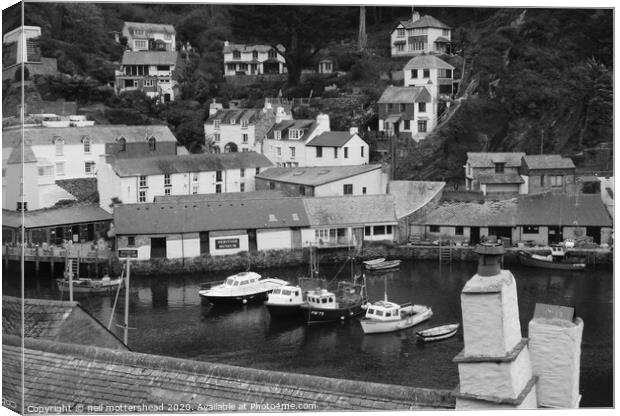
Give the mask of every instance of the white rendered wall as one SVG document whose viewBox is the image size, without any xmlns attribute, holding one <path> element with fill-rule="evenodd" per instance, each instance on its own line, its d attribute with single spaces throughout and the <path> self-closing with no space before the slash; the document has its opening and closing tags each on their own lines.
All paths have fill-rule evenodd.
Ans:
<svg viewBox="0 0 620 416">
<path fill-rule="evenodd" d="M 283 249 L 288 249 L 292 248 L 292 231 L 289 229 L 281 229 L 277 230 L 257 230 L 257 249 L 260 250 Z"/>
<path fill-rule="evenodd" d="M 195 257 L 200 255 L 200 241 L 196 233 L 182 236 L 178 235 L 166 236 L 166 257 L 170 259 Z"/>
<path fill-rule="evenodd" d="M 386 181 L 380 168 L 358 175 L 319 186 L 315 186 L 315 197 L 344 195 L 344 185 L 349 184 L 353 185 L 353 195 L 363 195 L 363 188 L 366 187 L 366 194 L 370 195 L 383 194 L 386 192 Z"/>
<path fill-rule="evenodd" d="M 456 399 L 456 410 L 470 410 L 474 411 L 481 410 L 498 410 L 521 409 L 537 409 L 537 401 L 536 390 L 533 388 L 519 405 L 503 404 L 488 401 L 478 400 L 471 400 L 459 398 Z"/>
<path fill-rule="evenodd" d="M 236 235 L 231 235 L 212 237 L 210 235 L 209 242 L 209 251 L 211 255 L 226 255 L 235 254 L 240 252 L 249 250 L 248 238 L 248 234 L 238 234 Z M 228 240 L 231 239 L 239 239 L 239 248 L 217 249 L 216 241 L 221 240 Z"/>
<path fill-rule="evenodd" d="M 221 149 L 219 151 L 224 152 L 225 145 L 231 142 L 237 144 L 239 153 L 244 150 L 261 152 L 256 146 L 257 142 L 255 132 L 255 124 L 250 124 L 244 128 L 239 124 L 230 125 L 230 124 L 221 123 L 219 129 L 214 129 L 214 122 L 204 124 L 205 138 L 211 138 L 216 133 L 220 134 L 220 140 L 212 142 Z M 243 142 L 243 134 L 248 134 L 248 143 Z"/>
</svg>

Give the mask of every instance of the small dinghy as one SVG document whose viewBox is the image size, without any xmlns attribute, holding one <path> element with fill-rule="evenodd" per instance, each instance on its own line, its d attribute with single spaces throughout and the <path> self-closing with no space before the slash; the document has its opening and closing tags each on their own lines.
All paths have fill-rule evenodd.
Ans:
<svg viewBox="0 0 620 416">
<path fill-rule="evenodd" d="M 377 260 L 365 261 L 364 263 L 367 270 L 373 270 L 371 271 L 379 270 L 383 270 L 395 268 L 400 266 L 402 260 L 395 260 L 375 259 Z"/>
<path fill-rule="evenodd" d="M 420 340 L 424 342 L 428 342 L 440 340 L 449 338 L 455 335 L 460 325 L 458 322 L 454 324 L 449 324 L 418 331 L 416 333 Z"/>
</svg>

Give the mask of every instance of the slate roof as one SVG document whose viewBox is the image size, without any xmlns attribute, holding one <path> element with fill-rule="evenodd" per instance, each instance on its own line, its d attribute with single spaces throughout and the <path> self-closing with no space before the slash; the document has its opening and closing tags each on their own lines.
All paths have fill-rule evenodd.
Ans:
<svg viewBox="0 0 620 416">
<path fill-rule="evenodd" d="M 347 131 L 328 131 L 322 133 L 314 138 L 305 145 L 308 146 L 318 146 L 337 147 L 341 147 L 345 145 L 354 135 Z"/>
<path fill-rule="evenodd" d="M 259 173 L 256 177 L 266 180 L 282 182 L 310 186 L 317 186 L 354 176 L 375 170 L 381 169 L 381 165 L 375 164 L 367 165 L 336 166 L 316 167 L 275 168 L 271 168 Z"/>
<path fill-rule="evenodd" d="M 467 163 L 469 163 L 472 168 L 493 168 L 496 162 L 499 163 L 506 163 L 506 167 L 521 167 L 521 159 L 525 156 L 525 152 L 467 152 Z"/>
<path fill-rule="evenodd" d="M 452 70 L 455 68 L 453 66 L 434 55 L 421 55 L 415 57 L 408 61 L 404 68 L 405 70 L 410 69 L 415 69 L 420 68 L 427 69 L 425 68 L 434 69 L 448 69 Z"/>
<path fill-rule="evenodd" d="M 90 177 L 88 178 L 80 178 L 57 180 L 55 182 L 58 186 L 72 195 L 79 201 L 83 202 L 98 203 L 99 201 L 99 197 L 97 187 L 97 177 Z"/>
<path fill-rule="evenodd" d="M 230 153 L 208 154 L 170 155 L 149 157 L 133 158 L 116 158 L 112 157 L 108 158 L 108 162 L 119 177 L 129 177 L 145 175 L 170 174 L 188 172 L 202 172 L 233 169 L 264 167 L 269 167 L 273 165 L 265 156 L 256 152 L 231 152 Z"/>
<path fill-rule="evenodd" d="M 395 210 L 397 218 L 402 218 L 413 213 L 426 205 L 445 188 L 445 182 L 431 181 L 403 181 L 390 181 L 388 185 L 388 194 L 394 197 Z"/>
<path fill-rule="evenodd" d="M 125 51 L 121 60 L 121 65 L 174 65 L 177 63 L 178 55 L 178 51 Z"/>
<path fill-rule="evenodd" d="M 528 169 L 574 169 L 575 167 L 573 161 L 569 158 L 565 158 L 560 155 L 527 155 L 523 157 L 523 159 Z"/>
<path fill-rule="evenodd" d="M 115 207 L 114 214 L 114 223 L 117 235 L 122 234 L 166 234 L 224 230 L 284 228 L 309 226 L 309 222 L 300 198 L 265 198 L 261 199 L 234 199 L 214 201 L 176 202 L 166 202 L 147 204 L 123 204 Z"/>
<path fill-rule="evenodd" d="M 431 102 L 431 97 L 430 92 L 424 87 L 399 87 L 389 86 L 384 91 L 379 99 L 378 103 L 403 103 L 426 102 Z"/>
<path fill-rule="evenodd" d="M 238 44 L 230 43 L 223 47 L 223 53 L 229 53 L 234 51 L 247 52 L 252 52 L 254 51 L 266 53 L 273 49 L 270 45 L 248 44 Z M 279 50 L 285 48 L 281 45 L 277 45 Z"/>
<path fill-rule="evenodd" d="M 390 195 L 380 195 L 339 196 L 333 197 L 311 197 L 303 198 L 303 203 L 307 212 L 311 226 L 336 225 L 342 226 L 349 225 L 359 225 L 383 223 L 396 223 L 397 221 L 394 206 L 394 198 Z"/>
<path fill-rule="evenodd" d="M 434 408 L 454 408 L 454 400 L 449 391 L 337 379 L 248 368 L 140 353 L 29 339 L 25 339 L 25 349 L 21 351 L 20 340 L 15 337 L 8 337 L 3 342 L 3 396 L 21 406 L 21 364 L 25 366 L 25 407 L 31 404 L 39 406 L 57 406 L 62 403 L 85 406 L 90 405 L 132 405 L 141 410 L 143 404 L 189 403 L 195 412 L 200 404 L 204 407 L 200 413 L 206 413 L 206 406 L 257 403 L 267 407 L 285 404 L 311 404 L 322 410 L 404 410 Z M 133 409 L 121 413 L 134 413 Z"/>
<path fill-rule="evenodd" d="M 235 120 L 235 124 L 241 124 L 241 120 L 245 119 L 250 124 L 255 124 L 259 120 L 261 115 L 263 114 L 262 109 L 220 109 L 216 113 L 212 115 L 206 120 L 205 124 L 213 124 L 213 121 L 217 119 L 221 121 L 221 123 L 226 124 L 230 124 L 230 120 Z"/>
<path fill-rule="evenodd" d="M 21 140 L 11 149 L 10 150 L 10 154 L 5 164 L 22 164 L 22 152 L 23 154 L 23 163 L 36 163 L 37 159 L 30 145 L 26 142 L 23 146 L 23 153 L 22 150 L 22 144 Z M 10 149 L 5 149 L 8 151 Z"/>
<path fill-rule="evenodd" d="M 165 32 L 174 34 L 175 30 L 174 26 L 169 24 L 154 23 L 138 22 L 124 22 L 124 27 L 127 27 L 131 29 L 135 28 L 145 30 L 145 32 Z"/>
<path fill-rule="evenodd" d="M 307 139 L 318 126 L 318 124 L 315 120 L 309 119 L 299 119 L 297 120 L 284 120 L 279 123 L 273 125 L 271 129 L 267 132 L 266 137 L 268 139 L 274 139 L 274 131 L 281 131 L 281 140 L 294 140 L 303 141 Z M 304 134 L 300 138 L 296 139 L 289 139 L 288 133 L 290 129 L 300 130 L 304 130 Z"/>
<path fill-rule="evenodd" d="M 185 202 L 208 201 L 236 200 L 253 199 L 259 199 L 278 198 L 286 196 L 282 191 L 270 190 L 266 190 L 264 191 L 242 192 L 232 192 L 209 194 L 201 194 L 157 196 L 154 197 L 154 202 Z"/>
<path fill-rule="evenodd" d="M 483 203 L 467 202 L 445 202 L 439 207 L 427 215 L 426 219 L 420 221 L 420 224 L 454 226 L 508 226 L 531 225 L 554 226 L 570 226 L 576 223 L 580 226 L 597 226 L 612 227 L 612 222 L 599 195 L 572 195 L 552 193 L 545 193 L 536 195 L 530 195 L 499 201 L 487 201 Z"/>
<path fill-rule="evenodd" d="M 153 136 L 157 141 L 174 142 L 178 141 L 166 125 L 142 125 L 138 126 L 116 125 L 96 125 L 87 127 L 47 128 L 43 127 L 37 128 L 26 128 L 24 134 L 27 143 L 31 145 L 53 145 L 54 138 L 59 137 L 64 139 L 65 145 L 82 144 L 83 139 L 86 137 L 90 138 L 92 143 L 112 143 L 122 136 L 129 142 L 146 142 L 147 138 Z M 14 147 L 21 139 L 21 131 L 19 130 L 3 131 L 2 138 L 2 142 L 3 148 L 10 147 Z"/>
<path fill-rule="evenodd" d="M 415 21 L 409 20 L 400 22 L 406 29 L 417 28 L 425 28 L 429 27 L 447 29 L 451 29 L 451 27 L 447 25 L 435 18 L 429 15 L 424 15 Z"/>
<path fill-rule="evenodd" d="M 507 173 L 499 174 L 493 173 L 495 174 L 480 174 L 478 177 L 478 181 L 483 184 L 518 184 L 525 183 L 523 179 L 519 174 L 515 173 Z"/>
<path fill-rule="evenodd" d="M 76 205 L 67 207 L 49 208 L 24 212 L 25 228 L 34 228 L 72 224 L 112 220 L 112 215 L 102 209 L 96 204 L 89 204 L 87 205 Z M 17 227 L 21 226 L 21 213 L 19 212 L 6 210 L 2 209 L 2 222 L 4 226 L 13 227 Z"/>
</svg>

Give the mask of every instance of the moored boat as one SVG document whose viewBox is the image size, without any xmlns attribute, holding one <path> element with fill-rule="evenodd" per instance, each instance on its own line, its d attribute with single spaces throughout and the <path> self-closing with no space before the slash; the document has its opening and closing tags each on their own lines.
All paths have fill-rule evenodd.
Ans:
<svg viewBox="0 0 620 416">
<path fill-rule="evenodd" d="M 325 283 L 323 279 L 299 278 L 299 285 L 286 285 L 281 287 L 275 288 L 272 292 L 268 294 L 268 298 L 265 304 L 271 316 L 281 318 L 301 318 L 304 316 L 300 306 L 306 302 L 308 291 L 312 290 L 316 290 L 321 287 L 325 287 Z"/>
<path fill-rule="evenodd" d="M 365 334 L 392 332 L 409 328 L 422 322 L 429 319 L 432 315 L 432 309 L 427 306 L 408 303 L 401 305 L 386 300 L 376 301 L 368 307 L 364 317 L 360 319 L 361 326 Z"/>
<path fill-rule="evenodd" d="M 547 255 L 542 255 L 534 254 L 521 250 L 518 253 L 518 257 L 521 264 L 529 266 L 549 269 L 564 270 L 583 270 L 586 266 L 584 259 L 580 257 L 572 257 L 567 255 L 562 246 L 551 246 L 551 254 Z"/>
<path fill-rule="evenodd" d="M 362 282 L 360 283 L 355 278 L 353 282 L 345 281 L 338 282 L 337 290 L 333 292 L 323 288 L 309 291 L 307 297 L 307 302 L 301 305 L 301 309 L 308 324 L 325 323 L 351 319 L 363 313 L 367 300 L 364 278 L 361 276 Z"/>
<path fill-rule="evenodd" d="M 365 262 L 365 266 L 367 270 L 383 270 L 395 268 L 400 266 L 401 262 L 401 260 L 391 260 L 379 259 L 383 261 L 375 263 L 373 263 L 369 264 Z"/>
<path fill-rule="evenodd" d="M 428 342 L 440 340 L 449 338 L 455 335 L 460 325 L 458 322 L 454 324 L 449 324 L 426 329 L 425 330 L 417 331 L 416 334 L 422 342 Z"/>
<path fill-rule="evenodd" d="M 370 260 L 363 261 L 363 262 L 365 266 L 370 266 L 382 263 L 383 262 L 387 259 L 384 258 L 379 258 Z"/>
<path fill-rule="evenodd" d="M 83 278 L 76 278 L 72 279 L 73 289 L 73 293 L 92 294 L 107 294 L 115 291 L 119 289 L 123 282 L 122 278 L 111 279 L 109 276 L 105 276 L 101 279 Z M 58 290 L 68 293 L 71 287 L 69 279 L 64 278 L 62 279 L 56 279 Z"/>
<path fill-rule="evenodd" d="M 261 301 L 266 299 L 269 292 L 276 288 L 284 286 L 288 284 L 286 281 L 275 278 L 263 278 L 258 273 L 248 271 L 228 276 L 223 283 L 198 291 L 201 298 L 215 304 L 220 303 L 224 303 L 237 302 L 246 303 L 250 301 Z"/>
</svg>

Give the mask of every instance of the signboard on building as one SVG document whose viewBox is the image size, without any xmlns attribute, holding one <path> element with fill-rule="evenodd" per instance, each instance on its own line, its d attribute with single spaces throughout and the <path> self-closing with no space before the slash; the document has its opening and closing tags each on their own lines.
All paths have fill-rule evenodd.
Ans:
<svg viewBox="0 0 620 416">
<path fill-rule="evenodd" d="M 240 239 L 238 238 L 229 238 L 225 239 L 221 239 L 215 240 L 216 249 L 236 249 L 240 247 Z"/>
<path fill-rule="evenodd" d="M 138 256 L 138 250 L 136 249 L 119 249 L 118 252 L 118 257 L 121 258 L 137 258 Z"/>
</svg>

